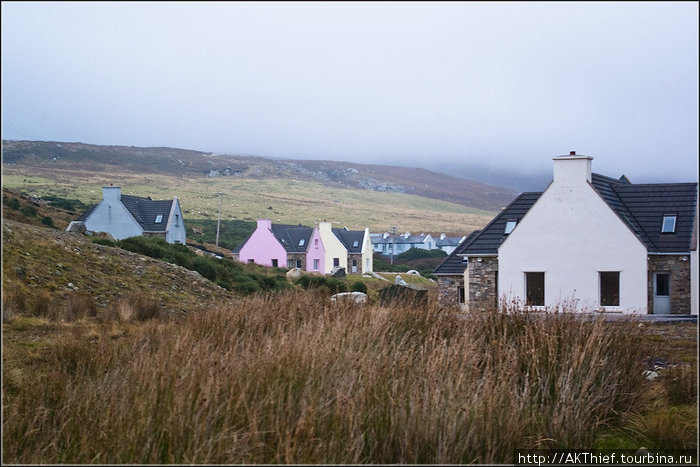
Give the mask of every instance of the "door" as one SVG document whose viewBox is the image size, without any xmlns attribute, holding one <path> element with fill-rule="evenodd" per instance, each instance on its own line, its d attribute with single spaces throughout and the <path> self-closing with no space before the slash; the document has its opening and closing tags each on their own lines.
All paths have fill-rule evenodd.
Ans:
<svg viewBox="0 0 700 467">
<path fill-rule="evenodd" d="M 354 259 L 352 261 L 352 272 L 355 273 L 357 272 L 357 261 L 358 260 Z"/>
<path fill-rule="evenodd" d="M 653 314 L 671 314 L 670 280 L 670 273 L 654 273 L 653 286 Z"/>
</svg>

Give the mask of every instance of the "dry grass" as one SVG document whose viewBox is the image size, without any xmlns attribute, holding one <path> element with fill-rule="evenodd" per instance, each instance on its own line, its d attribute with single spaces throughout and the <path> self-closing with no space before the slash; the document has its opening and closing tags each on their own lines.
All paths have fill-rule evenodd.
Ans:
<svg viewBox="0 0 700 467">
<path fill-rule="evenodd" d="M 407 309 L 332 305 L 311 292 L 294 291 L 239 300 L 235 305 L 192 314 L 183 322 L 167 322 L 157 319 L 131 326 L 126 335 L 115 332 L 115 320 L 93 332 L 66 331 L 43 352 L 35 367 L 6 398 L 3 410 L 3 462 L 31 463 L 511 463 L 513 449 L 544 447 L 584 448 L 593 446 L 598 431 L 636 403 L 643 383 L 638 328 L 625 323 L 586 322 L 564 315 L 542 316 L 488 313 L 463 319 L 437 308 Z"/>
</svg>

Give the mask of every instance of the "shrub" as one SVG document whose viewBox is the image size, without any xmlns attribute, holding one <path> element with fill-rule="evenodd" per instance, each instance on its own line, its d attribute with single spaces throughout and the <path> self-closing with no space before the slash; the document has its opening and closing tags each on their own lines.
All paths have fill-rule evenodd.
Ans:
<svg viewBox="0 0 700 467">
<path fill-rule="evenodd" d="M 10 198 L 4 197 L 3 200 L 4 204 L 10 208 L 15 210 L 19 209 L 20 206 L 19 201 L 17 198 Z"/>
<path fill-rule="evenodd" d="M 71 294 L 68 298 L 65 305 L 65 317 L 67 321 L 75 321 L 87 316 L 92 317 L 96 316 L 97 312 L 97 305 L 93 297 L 87 295 L 75 293 L 77 294 Z"/>
<path fill-rule="evenodd" d="M 47 216 L 43 217 L 42 216 L 41 223 L 43 224 L 50 227 L 55 227 L 54 224 L 53 220 L 51 217 Z"/>
<path fill-rule="evenodd" d="M 37 213 L 37 211 L 34 207 L 30 206 L 24 206 L 20 208 L 20 212 L 24 214 L 29 217 L 35 217 Z"/>
<path fill-rule="evenodd" d="M 351 285 L 350 290 L 350 291 L 354 292 L 358 292 L 367 293 L 367 285 L 360 281 L 356 281 Z"/>
<path fill-rule="evenodd" d="M 300 285 L 303 289 L 308 289 L 312 288 L 324 290 L 331 294 L 347 292 L 347 284 L 340 280 L 324 276 L 310 275 L 304 275 L 295 281 L 295 284 Z"/>
</svg>

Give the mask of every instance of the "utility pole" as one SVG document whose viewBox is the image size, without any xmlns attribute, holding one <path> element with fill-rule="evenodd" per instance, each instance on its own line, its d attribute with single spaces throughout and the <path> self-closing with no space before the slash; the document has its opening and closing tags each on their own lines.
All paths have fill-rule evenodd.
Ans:
<svg viewBox="0 0 700 467">
<path fill-rule="evenodd" d="M 391 226 L 391 232 L 392 230 L 391 237 L 391 249 L 390 264 L 392 264 L 393 266 L 394 252 L 395 245 L 394 241 L 398 227 L 396 226 Z"/>
<path fill-rule="evenodd" d="M 225 193 L 219 192 L 218 191 L 219 199 L 219 210 L 217 223 L 216 238 L 215 244 L 218 249 L 219 242 L 220 222 L 221 218 L 222 206 L 222 195 Z"/>
</svg>

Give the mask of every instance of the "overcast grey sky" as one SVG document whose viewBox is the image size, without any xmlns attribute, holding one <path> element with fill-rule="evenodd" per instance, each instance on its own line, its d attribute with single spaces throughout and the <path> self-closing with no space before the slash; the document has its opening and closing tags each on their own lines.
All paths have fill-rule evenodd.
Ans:
<svg viewBox="0 0 700 467">
<path fill-rule="evenodd" d="M 551 174 L 551 158 L 574 150 L 594 157 L 594 171 L 612 176 L 627 175 L 635 182 L 697 180 L 698 136 L 698 2 L 460 3 L 259 2 L 51 3 L 2 2 L 2 138 L 7 139 L 52 140 L 114 145 L 165 146 L 223 153 L 394 164 L 441 170 L 469 177 L 468 168 L 478 163 L 528 174 L 544 171 Z"/>
</svg>

